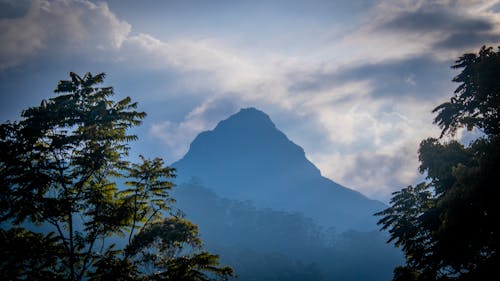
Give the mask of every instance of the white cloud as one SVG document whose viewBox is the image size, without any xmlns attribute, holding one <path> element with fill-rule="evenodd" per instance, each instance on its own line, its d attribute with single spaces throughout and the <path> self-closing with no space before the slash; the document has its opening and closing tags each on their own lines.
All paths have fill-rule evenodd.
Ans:
<svg viewBox="0 0 500 281">
<path fill-rule="evenodd" d="M 184 155 L 187 151 L 189 142 L 193 140 L 196 135 L 201 131 L 209 129 L 209 126 L 203 120 L 197 119 L 187 119 L 180 123 L 176 123 L 169 121 L 165 121 L 153 124 L 149 129 L 149 133 L 155 137 L 163 141 L 163 143 L 167 146 L 174 158 L 178 159 Z"/>
<path fill-rule="evenodd" d="M 430 136 L 438 137 L 439 131 L 431 122 L 432 116 L 429 112 L 433 105 L 422 103 L 418 105 L 411 101 L 373 100 L 365 96 L 344 105 L 326 104 L 316 110 L 317 118 L 323 125 L 329 138 L 328 144 L 319 149 L 312 143 L 303 144 L 309 157 L 320 169 L 324 175 L 344 185 L 358 190 L 374 198 L 386 201 L 391 192 L 413 183 L 419 178 L 417 150 L 420 141 Z M 298 139 L 300 144 L 300 134 L 290 136 Z"/>
<path fill-rule="evenodd" d="M 414 143 L 408 143 L 401 146 L 394 146 L 390 152 L 384 152 L 370 151 L 347 154 L 320 155 L 317 160 L 320 167 L 330 166 L 330 169 L 323 169 L 325 175 L 335 179 L 342 184 L 355 189 L 372 198 L 387 202 L 391 193 L 417 181 L 421 179 L 417 173 L 418 161 L 416 147 Z"/>
<path fill-rule="evenodd" d="M 62 0 L 50 1 L 35 0 L 31 4 L 27 13 L 23 17 L 11 19 L 1 19 L 0 24 L 0 40 L 3 44 L 0 48 L 0 70 L 16 66 L 44 52 L 57 54 L 63 51 L 74 52 L 91 57 L 97 53 L 113 51 L 119 49 L 131 30 L 131 26 L 127 23 L 118 19 L 109 9 L 105 2 L 95 3 L 88 1 L 66 1 Z"/>
<path fill-rule="evenodd" d="M 149 134 L 156 138 L 162 140 L 165 145 L 167 145 L 174 159 L 180 159 L 187 151 L 191 142 L 200 132 L 213 129 L 217 123 L 236 111 L 237 107 L 234 103 L 234 101 L 226 99 L 227 100 L 207 100 L 197 107 L 192 110 L 181 122 L 163 121 L 155 123 L 149 128 Z"/>
</svg>

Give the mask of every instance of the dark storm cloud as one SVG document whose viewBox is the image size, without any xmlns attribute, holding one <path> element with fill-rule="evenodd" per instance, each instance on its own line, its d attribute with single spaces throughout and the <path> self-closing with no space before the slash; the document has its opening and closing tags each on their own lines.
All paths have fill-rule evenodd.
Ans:
<svg viewBox="0 0 500 281">
<path fill-rule="evenodd" d="M 384 28 L 404 30 L 407 31 L 415 31 L 430 32 L 438 30 L 452 32 L 460 31 L 469 32 L 478 32 L 488 30 L 492 30 L 494 26 L 489 20 L 482 18 L 465 18 L 459 15 L 444 10 L 424 11 L 418 10 L 420 11 L 402 13 L 383 25 Z"/>
<path fill-rule="evenodd" d="M 460 49 L 474 47 L 479 48 L 482 44 L 495 43 L 500 40 L 500 34 L 495 31 L 495 24 L 491 18 L 481 17 L 475 17 L 464 15 L 452 9 L 439 8 L 431 10 L 428 8 L 414 11 L 401 13 L 387 22 L 381 25 L 381 29 L 389 32 L 414 33 L 422 34 L 433 33 L 438 37 L 433 46 L 437 48 L 446 49 Z"/>
<path fill-rule="evenodd" d="M 472 32 L 468 33 L 463 32 L 459 33 L 455 33 L 450 35 L 445 39 L 436 43 L 435 46 L 436 47 L 444 49 L 463 48 L 478 48 L 483 45 L 494 44 L 498 44 L 500 41 L 500 34 L 491 32 L 481 33 L 476 33 Z"/>
<path fill-rule="evenodd" d="M 391 61 L 386 61 L 378 63 L 372 63 L 346 67 L 338 69 L 332 72 L 324 72 L 293 74 L 294 83 L 289 89 L 293 92 L 322 90 L 335 87 L 347 83 L 361 81 L 369 81 L 372 87 L 370 93 L 374 97 L 406 97 L 411 96 L 417 98 L 426 98 L 442 94 L 452 77 L 452 73 L 450 69 L 451 62 L 441 62 L 433 59 L 427 56 Z"/>
</svg>

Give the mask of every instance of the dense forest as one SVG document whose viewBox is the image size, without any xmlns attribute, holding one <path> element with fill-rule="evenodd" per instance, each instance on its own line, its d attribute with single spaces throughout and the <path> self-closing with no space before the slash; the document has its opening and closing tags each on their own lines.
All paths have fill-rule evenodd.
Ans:
<svg viewBox="0 0 500 281">
<path fill-rule="evenodd" d="M 223 262 L 232 265 L 240 280 L 389 280 L 392 274 L 392 267 L 403 263 L 402 255 L 398 249 L 386 245 L 387 235 L 378 231 L 358 231 L 354 230 L 339 232 L 332 228 L 325 228 L 303 214 L 257 208 L 249 201 L 240 201 L 221 198 L 195 180 L 190 183 L 179 185 L 173 193 L 177 201 L 177 206 L 183 210 L 188 218 L 199 226 L 201 235 L 208 249 L 219 254 Z"/>
</svg>

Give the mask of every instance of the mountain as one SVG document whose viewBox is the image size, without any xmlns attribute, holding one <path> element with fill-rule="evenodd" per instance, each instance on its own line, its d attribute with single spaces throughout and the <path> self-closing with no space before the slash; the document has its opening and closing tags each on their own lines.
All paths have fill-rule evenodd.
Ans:
<svg viewBox="0 0 500 281">
<path fill-rule="evenodd" d="M 386 207 L 383 203 L 368 198 L 359 193 L 322 176 L 318 168 L 306 158 L 304 150 L 293 142 L 273 124 L 268 115 L 254 108 L 245 108 L 217 125 L 214 130 L 200 133 L 191 144 L 188 152 L 184 157 L 172 165 L 178 172 L 177 183 L 190 182 L 193 178 L 216 193 L 220 197 L 241 201 L 250 200 L 257 208 L 268 208 L 279 211 L 297 212 L 311 218 L 321 226 L 327 228 L 333 227 L 338 232 L 349 230 L 368 231 L 377 229 L 374 213 Z"/>
</svg>

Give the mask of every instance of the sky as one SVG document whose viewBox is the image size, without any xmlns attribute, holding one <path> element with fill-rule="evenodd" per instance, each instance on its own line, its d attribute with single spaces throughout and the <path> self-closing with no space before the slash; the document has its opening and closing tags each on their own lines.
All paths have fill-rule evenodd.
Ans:
<svg viewBox="0 0 500 281">
<path fill-rule="evenodd" d="M 388 202 L 392 192 L 422 180 L 424 176 L 418 173 L 418 144 L 425 138 L 439 136 L 439 128 L 432 124 L 432 109 L 452 96 L 457 84 L 450 81 L 460 71 L 449 68 L 461 54 L 478 51 L 482 45 L 500 46 L 500 0 L 429 1 L 349 0 L 206 1 L 56 0 L 52 1 L 0 0 L 0 121 L 17 120 L 22 110 L 52 96 L 57 81 L 69 78 L 70 70 L 80 74 L 106 72 L 106 84 L 114 87 L 117 99 L 129 95 L 148 116 L 140 128 L 134 129 L 140 138 L 133 146 L 133 152 L 150 157 L 160 156 L 170 164 L 182 157 L 197 134 L 214 128 L 218 122 L 246 107 L 254 107 L 264 111 L 291 140 L 304 148 L 306 155 L 321 171 L 324 176 L 373 198 Z M 464 142 L 474 138 L 475 134 L 461 131 L 454 137 Z"/>
</svg>

